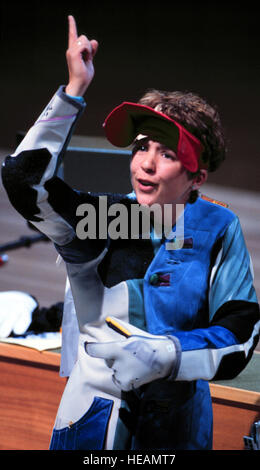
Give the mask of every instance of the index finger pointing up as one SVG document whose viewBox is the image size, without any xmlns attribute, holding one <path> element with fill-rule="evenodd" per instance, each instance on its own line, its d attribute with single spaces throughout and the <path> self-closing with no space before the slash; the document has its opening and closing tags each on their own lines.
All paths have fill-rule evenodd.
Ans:
<svg viewBox="0 0 260 470">
<path fill-rule="evenodd" d="M 71 15 L 69 15 L 68 18 L 69 33 L 68 34 L 68 43 L 69 47 L 71 46 L 73 42 L 77 40 L 78 36 L 76 22 L 73 16 Z"/>
</svg>

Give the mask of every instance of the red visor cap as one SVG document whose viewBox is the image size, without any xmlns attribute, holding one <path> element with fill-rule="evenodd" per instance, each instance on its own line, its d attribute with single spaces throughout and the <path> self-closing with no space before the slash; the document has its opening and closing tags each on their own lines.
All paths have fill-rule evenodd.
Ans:
<svg viewBox="0 0 260 470">
<path fill-rule="evenodd" d="M 203 146 L 199 140 L 185 129 L 183 126 L 166 115 L 147 106 L 129 102 L 124 102 L 112 110 L 105 120 L 103 125 L 107 139 L 114 145 L 118 147 L 127 147 L 133 142 L 137 135 L 141 134 L 150 136 L 155 140 L 165 145 L 176 152 L 176 154 L 185 168 L 191 172 L 195 172 L 200 168 L 208 168 L 201 160 L 201 155 L 203 151 Z"/>
</svg>

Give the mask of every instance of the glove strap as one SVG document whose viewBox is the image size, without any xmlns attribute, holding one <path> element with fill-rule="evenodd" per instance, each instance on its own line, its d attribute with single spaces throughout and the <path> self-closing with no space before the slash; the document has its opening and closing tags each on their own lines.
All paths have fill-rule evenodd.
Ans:
<svg viewBox="0 0 260 470">
<path fill-rule="evenodd" d="M 168 335 L 166 335 L 167 338 L 173 342 L 175 347 L 176 353 L 176 359 L 174 362 L 173 368 L 171 373 L 170 374 L 166 379 L 168 381 L 174 381 L 176 378 L 179 370 L 181 359 L 182 351 L 181 344 L 178 338 L 174 336 Z"/>
</svg>

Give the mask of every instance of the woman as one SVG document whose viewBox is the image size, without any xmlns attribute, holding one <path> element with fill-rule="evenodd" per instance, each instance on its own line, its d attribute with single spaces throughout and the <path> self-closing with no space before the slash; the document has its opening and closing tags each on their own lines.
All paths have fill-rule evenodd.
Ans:
<svg viewBox="0 0 260 470">
<path fill-rule="evenodd" d="M 149 92 L 137 103 L 124 103 L 112 111 L 105 121 L 105 134 L 113 144 L 120 146 L 134 145 L 131 166 L 131 179 L 134 192 L 129 195 L 106 194 L 108 210 L 115 204 L 125 207 L 130 215 L 133 204 L 160 207 L 164 232 L 160 238 L 155 231 L 157 218 L 151 218 L 150 237 L 131 237 L 131 219 L 126 238 L 105 237 L 83 239 L 77 236 L 77 208 L 82 204 L 89 204 L 99 211 L 99 196 L 89 193 L 85 194 L 74 191 L 56 177 L 57 167 L 77 120 L 85 106 L 83 97 L 94 75 L 93 59 L 98 47 L 97 42 L 78 35 L 74 18 L 69 16 L 69 46 L 67 52 L 69 85 L 60 88 L 12 156 L 7 157 L 2 171 L 3 181 L 11 202 L 22 215 L 53 240 L 66 265 L 79 326 L 78 360 L 72 370 L 59 407 L 51 442 L 51 449 L 212 449 L 212 411 L 208 380 L 235 377 L 248 362 L 258 341 L 260 320 L 258 303 L 253 285 L 249 256 L 245 246 L 238 218 L 226 208 L 199 197 L 198 190 L 207 179 L 208 171 L 214 171 L 225 157 L 225 147 L 218 115 L 214 109 L 194 94 L 181 93 Z M 184 233 L 177 246 L 167 248 L 169 223 L 166 208 L 171 208 L 171 227 L 178 224 L 176 207 L 183 207 Z"/>
</svg>

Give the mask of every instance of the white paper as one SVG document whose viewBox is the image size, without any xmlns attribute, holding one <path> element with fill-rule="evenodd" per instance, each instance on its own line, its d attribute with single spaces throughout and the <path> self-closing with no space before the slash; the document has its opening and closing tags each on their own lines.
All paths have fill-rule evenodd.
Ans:
<svg viewBox="0 0 260 470">
<path fill-rule="evenodd" d="M 45 332 L 47 333 L 37 334 L 38 335 L 32 334 L 28 335 L 25 337 L 16 337 L 0 338 L 0 341 L 4 343 L 15 344 L 27 347 L 41 351 L 46 350 L 52 349 L 56 349 L 61 347 L 61 332 Z"/>
</svg>

